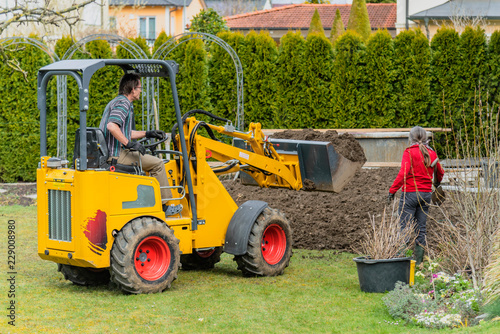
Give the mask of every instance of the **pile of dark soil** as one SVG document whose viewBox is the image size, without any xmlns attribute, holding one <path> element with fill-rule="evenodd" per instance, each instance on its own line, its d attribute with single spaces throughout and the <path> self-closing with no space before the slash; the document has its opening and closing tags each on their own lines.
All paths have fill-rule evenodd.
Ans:
<svg viewBox="0 0 500 334">
<path fill-rule="evenodd" d="M 329 130 L 325 132 L 316 131 L 312 129 L 304 129 L 299 131 L 295 130 L 286 130 L 282 132 L 276 132 L 270 137 L 278 139 L 306 140 L 313 141 L 332 142 L 336 152 L 348 159 L 355 162 L 366 162 L 366 158 L 363 149 L 357 140 L 349 133 L 344 133 L 339 135 L 337 131 L 333 130 Z"/>
<path fill-rule="evenodd" d="M 262 188 L 242 185 L 239 181 L 224 181 L 225 187 L 239 206 L 247 200 L 261 200 L 267 202 L 269 206 L 284 212 L 291 225 L 295 248 L 320 250 L 325 249 L 332 249 L 352 251 L 364 236 L 369 226 L 370 215 L 375 216 L 376 220 L 381 218 L 386 203 L 388 191 L 398 172 L 398 168 L 364 168 L 359 171 L 342 192 L 337 193 L 310 191 L 297 191 L 281 188 Z"/>
</svg>

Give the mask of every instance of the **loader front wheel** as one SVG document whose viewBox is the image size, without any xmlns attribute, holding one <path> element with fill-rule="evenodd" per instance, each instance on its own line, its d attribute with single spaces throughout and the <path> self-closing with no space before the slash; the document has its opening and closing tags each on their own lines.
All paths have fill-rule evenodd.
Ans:
<svg viewBox="0 0 500 334">
<path fill-rule="evenodd" d="M 274 276 L 281 275 L 289 264 L 290 259 L 292 255 L 292 232 L 289 223 L 282 213 L 276 210 L 267 207 L 259 216 L 252 226 L 248 242 L 246 255 L 234 256 L 239 268 L 245 276 Z"/>
<path fill-rule="evenodd" d="M 110 279 L 110 274 L 108 268 L 102 269 L 96 269 L 83 267 L 79 267 L 70 265 L 62 264 L 58 264 L 58 271 L 62 273 L 65 279 L 71 281 L 73 284 L 83 286 L 91 286 L 104 285 L 109 283 Z"/>
<path fill-rule="evenodd" d="M 111 252 L 111 265 L 110 269 L 112 281 L 118 285 L 123 291 L 136 294 L 143 293 L 157 293 L 169 288 L 172 282 L 176 279 L 180 261 L 179 241 L 165 223 L 150 217 L 142 217 L 134 220 L 125 225 L 116 236 Z"/>
<path fill-rule="evenodd" d="M 215 268 L 214 267 L 216 263 L 220 262 L 221 258 L 220 258 L 223 251 L 223 247 L 217 247 L 208 250 L 200 251 L 193 250 L 192 254 L 181 255 L 181 262 L 183 270 L 203 270 Z"/>
</svg>

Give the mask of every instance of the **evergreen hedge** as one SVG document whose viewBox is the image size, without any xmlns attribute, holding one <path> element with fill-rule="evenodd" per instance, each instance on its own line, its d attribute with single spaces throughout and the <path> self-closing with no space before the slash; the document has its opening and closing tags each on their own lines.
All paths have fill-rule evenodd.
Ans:
<svg viewBox="0 0 500 334">
<path fill-rule="evenodd" d="M 396 93 L 394 87 L 396 80 L 396 72 L 394 62 L 394 43 L 391 36 L 387 30 L 381 30 L 371 35 L 367 43 L 366 56 L 366 73 L 370 77 L 364 93 L 365 104 L 364 105 L 365 111 L 362 125 L 365 127 L 378 128 L 391 127 L 394 121 L 396 106 Z"/>
<path fill-rule="evenodd" d="M 237 85 L 235 64 L 229 53 L 216 43 L 212 43 L 210 47 L 210 58 L 208 63 L 209 93 L 208 93 L 214 113 L 219 116 L 230 120 L 236 125 L 237 95 Z M 242 55 L 242 48 L 244 44 L 244 35 L 240 33 L 233 33 L 225 31 L 219 33 L 217 36 L 227 43 L 238 55 Z"/>
<path fill-rule="evenodd" d="M 311 127 L 311 124 L 307 122 L 307 116 L 309 112 L 309 107 L 306 100 L 305 93 L 307 88 L 305 80 L 304 56 L 305 48 L 305 40 L 301 33 L 290 31 L 281 38 L 281 42 L 279 48 L 276 70 L 277 83 L 276 98 L 276 107 L 274 110 L 274 128 L 304 128 Z"/>
<path fill-rule="evenodd" d="M 245 127 L 251 122 L 260 122 L 264 128 L 269 128 L 274 126 L 273 110 L 276 104 L 276 63 L 278 52 L 276 44 L 271 37 L 268 32 L 259 32 L 251 31 L 245 38 L 241 53 L 239 56 L 242 62 L 244 72 L 245 122 Z"/>
<path fill-rule="evenodd" d="M 395 49 L 395 62 L 397 81 L 396 79 L 395 88 L 397 92 L 397 107 L 393 125 L 396 127 L 412 127 L 416 125 L 423 126 L 428 126 L 427 116 L 429 112 L 430 102 L 430 47 L 427 39 L 420 29 L 414 30 L 404 31 L 397 35 L 394 41 Z"/>
<path fill-rule="evenodd" d="M 331 89 L 333 96 L 332 123 L 331 127 L 336 128 L 347 128 L 366 127 L 366 116 L 363 115 L 364 111 L 364 93 L 366 90 L 367 79 L 365 69 L 365 56 L 366 48 L 362 41 L 362 37 L 357 33 L 351 30 L 347 30 L 344 34 L 340 36 L 336 43 L 335 60 L 333 67 L 333 79 L 331 85 Z"/>
<path fill-rule="evenodd" d="M 264 128 L 325 128 L 410 127 L 415 125 L 439 127 L 446 126 L 458 130 L 467 125 L 469 131 L 481 120 L 477 102 L 480 97 L 483 105 L 496 110 L 500 102 L 500 32 L 493 33 L 488 41 L 483 30 L 469 27 L 460 36 L 452 28 L 441 28 L 430 43 L 420 30 L 404 31 L 392 40 L 387 31 L 379 31 L 364 42 L 360 35 L 348 30 L 335 41 L 335 49 L 321 33 L 310 33 L 306 41 L 300 32 L 289 32 L 280 40 L 279 49 L 268 33 L 251 33 L 244 37 L 241 33 L 223 32 L 218 36 L 235 49 L 241 60 L 244 72 L 245 122 L 261 122 Z M 0 180 L 4 182 L 33 181 L 39 156 L 39 115 L 36 103 L 36 76 L 38 69 L 50 62 L 49 57 L 35 47 L 24 44 L 19 50 L 11 54 L 28 74 L 27 78 L 4 64 L 0 65 L 0 91 L 4 97 L 0 109 L 0 130 L 3 139 L 0 145 Z M 236 79 L 233 60 L 220 46 L 214 44 L 207 48 L 201 40 L 176 41 L 177 47 L 165 57 L 179 62 L 180 70 L 176 80 L 182 112 L 197 108 L 206 109 L 231 120 L 236 121 Z M 88 126 L 98 126 L 105 106 L 117 93 L 118 84 L 122 71 L 118 67 L 99 70 L 92 79 Z M 73 54 L 72 58 L 130 58 L 131 54 L 120 45 L 114 51 L 106 41 L 92 41 Z M 68 159 L 72 156 L 74 137 L 79 118 L 77 89 L 74 79 L 68 76 Z M 56 155 L 57 107 L 55 78 L 50 81 L 47 99 L 48 111 L 48 148 L 51 155 Z M 160 79 L 159 113 L 161 129 L 169 132 L 175 118 L 169 83 Z M 63 37 L 55 45 L 55 51 L 61 58 L 73 43 L 70 37 Z M 134 103 L 138 128 L 142 127 L 141 116 L 142 100 Z M 169 39 L 163 32 L 153 46 L 154 52 Z M 145 40 L 140 38 L 134 40 L 149 57 L 150 52 Z M 445 122 L 444 114 L 450 115 Z"/>
</svg>

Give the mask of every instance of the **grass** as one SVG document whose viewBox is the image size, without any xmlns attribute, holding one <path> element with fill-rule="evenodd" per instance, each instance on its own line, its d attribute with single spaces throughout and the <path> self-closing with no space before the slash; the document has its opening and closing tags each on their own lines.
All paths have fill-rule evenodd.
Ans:
<svg viewBox="0 0 500 334">
<path fill-rule="evenodd" d="M 431 331 L 412 326 L 395 325 L 382 302 L 383 294 L 368 294 L 360 291 L 355 264 L 351 259 L 356 255 L 331 251 L 295 250 L 290 266 L 282 276 L 269 278 L 243 278 L 229 254 L 223 254 L 222 261 L 212 271 L 181 271 L 170 289 L 161 294 L 147 295 L 126 295 L 109 287 L 78 287 L 64 280 L 54 263 L 41 260 L 37 254 L 36 207 L 9 206 L 0 208 L 0 254 L 4 254 L 1 261 L 0 306 L 2 310 L 0 333 L 259 333 L 427 333 Z M 16 251 L 17 261 L 16 300 L 17 312 L 16 327 L 9 326 L 5 314 L 9 300 L 7 296 L 7 223 L 10 218 L 16 221 Z M 500 331 L 500 322 L 490 322 L 473 328 L 455 329 L 453 332 L 488 333 Z M 440 333 L 452 332 L 443 329 Z"/>
</svg>

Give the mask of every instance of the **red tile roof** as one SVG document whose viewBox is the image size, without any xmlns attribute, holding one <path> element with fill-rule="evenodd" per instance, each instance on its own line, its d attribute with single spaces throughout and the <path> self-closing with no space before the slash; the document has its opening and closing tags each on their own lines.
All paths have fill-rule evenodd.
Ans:
<svg viewBox="0 0 500 334">
<path fill-rule="evenodd" d="M 337 8 L 339 9 L 344 26 L 347 26 L 351 5 L 315 4 L 296 4 L 248 13 L 225 17 L 228 27 L 233 30 L 242 29 L 308 29 L 315 9 L 319 9 L 318 10 L 324 29 L 331 29 Z M 397 6 L 395 3 L 381 4 L 374 4 L 370 3 L 366 5 L 372 29 L 382 28 L 395 29 Z"/>
</svg>

